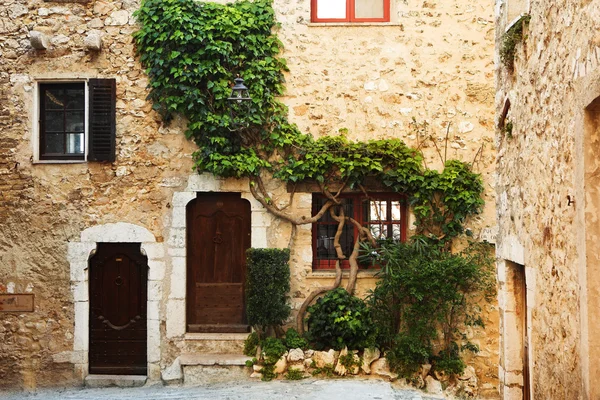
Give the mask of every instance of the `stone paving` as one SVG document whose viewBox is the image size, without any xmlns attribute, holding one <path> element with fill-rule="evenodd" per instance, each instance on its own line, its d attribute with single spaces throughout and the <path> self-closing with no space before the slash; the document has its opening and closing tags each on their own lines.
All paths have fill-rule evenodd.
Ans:
<svg viewBox="0 0 600 400">
<path fill-rule="evenodd" d="M 230 400 L 255 399 L 262 400 L 305 399 L 309 400 L 326 399 L 361 400 L 379 399 L 384 400 L 443 400 L 439 397 L 433 397 L 418 391 L 396 387 L 388 382 L 369 380 L 322 380 L 309 379 L 301 381 L 243 382 L 192 387 L 186 386 L 168 386 L 164 387 L 159 385 L 136 388 L 120 388 L 80 389 L 74 388 L 58 390 L 42 390 L 32 393 L 0 393 L 0 400 L 20 400 L 24 399 L 47 400 L 181 400 L 217 399 Z"/>
</svg>

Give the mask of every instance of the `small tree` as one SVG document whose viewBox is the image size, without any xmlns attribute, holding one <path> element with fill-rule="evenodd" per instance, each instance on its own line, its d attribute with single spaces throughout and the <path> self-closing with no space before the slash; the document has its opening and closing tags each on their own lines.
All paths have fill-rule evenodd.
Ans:
<svg viewBox="0 0 600 400">
<path fill-rule="evenodd" d="M 248 321 L 254 328 L 258 334 L 261 340 L 265 335 L 270 329 L 276 331 L 290 315 L 291 309 L 287 301 L 287 294 L 290 290 L 289 249 L 260 249 L 252 248 L 247 250 L 247 276 L 246 305 Z"/>
</svg>

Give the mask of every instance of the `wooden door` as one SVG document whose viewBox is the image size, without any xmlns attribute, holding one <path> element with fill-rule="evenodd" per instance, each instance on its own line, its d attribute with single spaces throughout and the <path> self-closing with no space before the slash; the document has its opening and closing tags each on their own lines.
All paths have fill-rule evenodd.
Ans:
<svg viewBox="0 0 600 400">
<path fill-rule="evenodd" d="M 246 251 L 250 246 L 251 213 L 249 202 L 241 198 L 240 193 L 199 193 L 196 199 L 187 206 L 187 324 L 189 332 L 248 332 L 245 308 Z"/>
<path fill-rule="evenodd" d="M 96 254 L 90 259 L 90 332 L 89 355 L 89 374 L 96 374 L 145 375 L 147 371 L 147 277 L 148 271 L 147 258 L 140 253 L 140 243 L 99 243 Z"/>
</svg>

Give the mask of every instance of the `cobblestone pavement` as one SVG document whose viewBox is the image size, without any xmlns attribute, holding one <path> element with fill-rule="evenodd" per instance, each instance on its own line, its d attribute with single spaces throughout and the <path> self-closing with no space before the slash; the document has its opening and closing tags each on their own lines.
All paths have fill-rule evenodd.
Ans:
<svg viewBox="0 0 600 400">
<path fill-rule="evenodd" d="M 139 388 L 120 388 L 80 389 L 74 388 L 58 390 L 40 390 L 34 393 L 0 393 L 0 400 L 20 400 L 24 399 L 47 400 L 187 400 L 207 399 L 240 400 L 244 399 L 269 400 L 305 399 L 309 400 L 324 399 L 363 400 L 375 399 L 388 400 L 442 400 L 438 397 L 432 397 L 414 390 L 397 388 L 387 382 L 370 380 L 320 380 L 311 379 L 302 381 L 244 382 L 191 387 L 181 386 L 147 386 Z"/>
</svg>

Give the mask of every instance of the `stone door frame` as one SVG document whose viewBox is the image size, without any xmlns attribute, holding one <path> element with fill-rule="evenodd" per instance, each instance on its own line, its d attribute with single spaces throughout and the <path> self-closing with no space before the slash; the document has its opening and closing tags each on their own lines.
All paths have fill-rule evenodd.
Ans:
<svg viewBox="0 0 600 400">
<path fill-rule="evenodd" d="M 120 222 L 94 226 L 82 231 L 80 241 L 73 241 L 68 243 L 68 260 L 70 264 L 70 278 L 74 304 L 74 328 L 73 349 L 71 361 L 74 365 L 76 378 L 83 382 L 88 374 L 89 357 L 89 258 L 95 253 L 98 243 L 141 243 L 140 252 L 148 258 L 147 336 L 147 359 L 148 365 L 147 376 L 149 380 L 154 381 L 160 380 L 160 303 L 162 295 L 162 283 L 165 268 L 163 243 L 157 243 L 153 234 L 145 228 L 134 224 Z"/>
</svg>

